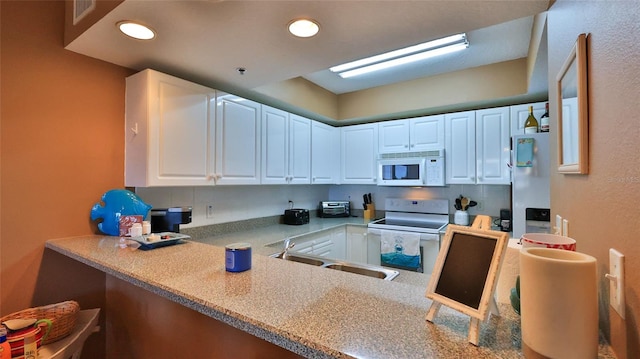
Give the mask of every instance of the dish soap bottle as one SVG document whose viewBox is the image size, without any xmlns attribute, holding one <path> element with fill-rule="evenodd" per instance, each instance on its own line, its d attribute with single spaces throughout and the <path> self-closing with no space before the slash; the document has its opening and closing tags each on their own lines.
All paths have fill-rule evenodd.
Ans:
<svg viewBox="0 0 640 359">
<path fill-rule="evenodd" d="M 540 123 L 540 132 L 549 132 L 549 105 L 548 101 L 545 105 L 545 113 L 541 116 Z"/>
<path fill-rule="evenodd" d="M 538 131 L 538 122 L 534 116 L 533 113 L 533 106 L 529 106 L 529 113 L 528 117 L 525 122 L 524 126 L 524 130 L 525 134 L 537 133 Z"/>
<path fill-rule="evenodd" d="M 11 347 L 8 341 L 7 340 L 7 331 L 4 326 L 0 326 L 0 359 L 11 359 L 12 355 L 11 354 Z"/>
</svg>

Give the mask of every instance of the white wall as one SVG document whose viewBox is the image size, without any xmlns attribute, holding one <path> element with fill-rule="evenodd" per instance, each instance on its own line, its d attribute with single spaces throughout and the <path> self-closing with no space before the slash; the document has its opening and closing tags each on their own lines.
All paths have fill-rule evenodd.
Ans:
<svg viewBox="0 0 640 359">
<path fill-rule="evenodd" d="M 501 208 L 510 208 L 510 186 L 488 185 L 450 185 L 446 187 L 427 187 L 423 188 L 403 187 L 380 187 L 373 185 L 266 185 L 260 186 L 167 187 L 157 188 L 137 188 L 136 193 L 146 202 L 156 208 L 179 206 L 191 206 L 193 210 L 192 224 L 181 226 L 185 228 L 279 215 L 288 207 L 288 200 L 294 201 L 294 207 L 315 210 L 319 202 L 325 200 L 350 200 L 353 209 L 362 209 L 362 194 L 371 192 L 377 210 L 384 210 L 384 202 L 386 198 L 449 199 L 451 216 L 455 210 L 453 206 L 455 198 L 462 194 L 478 202 L 479 206 L 469 209 L 470 215 L 485 214 L 497 217 Z M 213 216 L 207 217 L 207 205 L 213 205 Z"/>
</svg>

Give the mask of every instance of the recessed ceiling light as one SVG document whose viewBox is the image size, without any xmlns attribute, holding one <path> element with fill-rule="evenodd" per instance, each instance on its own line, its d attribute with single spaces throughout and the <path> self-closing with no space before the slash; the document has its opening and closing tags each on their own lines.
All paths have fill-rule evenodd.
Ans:
<svg viewBox="0 0 640 359">
<path fill-rule="evenodd" d="M 290 33 L 294 35 L 294 36 L 306 38 L 307 37 L 311 37 L 317 34 L 319 30 L 319 24 L 313 20 L 309 19 L 298 19 L 289 23 L 288 28 Z"/>
<path fill-rule="evenodd" d="M 143 40 L 149 40 L 155 38 L 155 33 L 150 27 L 131 21 L 122 21 L 117 23 L 118 27 L 122 33 L 133 38 Z"/>
</svg>

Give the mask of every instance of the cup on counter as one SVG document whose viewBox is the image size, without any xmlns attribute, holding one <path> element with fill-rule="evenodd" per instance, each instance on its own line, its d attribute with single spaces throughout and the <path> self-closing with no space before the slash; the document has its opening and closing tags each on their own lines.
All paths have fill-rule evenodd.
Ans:
<svg viewBox="0 0 640 359">
<path fill-rule="evenodd" d="M 151 226 L 150 221 L 143 221 L 142 224 L 142 234 L 145 235 L 151 234 Z"/>
<path fill-rule="evenodd" d="M 226 271 L 231 272 L 240 272 L 248 270 L 251 268 L 252 255 L 251 244 L 249 243 L 234 243 L 225 246 L 225 261 Z"/>
<path fill-rule="evenodd" d="M 541 247 L 559 249 L 567 250 L 572 251 L 576 251 L 576 241 L 569 237 L 551 234 L 543 233 L 526 233 L 521 236 L 521 243 L 524 248 L 531 247 Z"/>
<path fill-rule="evenodd" d="M 132 237 L 137 237 L 142 236 L 143 232 L 142 225 L 141 223 L 134 223 L 129 229 L 129 236 Z"/>
</svg>

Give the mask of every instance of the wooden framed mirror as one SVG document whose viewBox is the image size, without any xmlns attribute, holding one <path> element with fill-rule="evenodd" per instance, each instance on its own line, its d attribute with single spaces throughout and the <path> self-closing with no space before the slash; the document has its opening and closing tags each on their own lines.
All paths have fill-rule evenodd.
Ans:
<svg viewBox="0 0 640 359">
<path fill-rule="evenodd" d="M 580 34 L 567 59 L 561 69 L 557 77 L 558 107 L 558 172 L 568 174 L 588 174 L 588 108 L 587 85 L 587 34 Z"/>
</svg>

